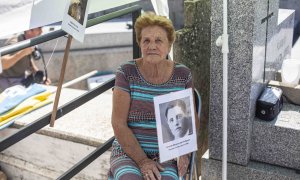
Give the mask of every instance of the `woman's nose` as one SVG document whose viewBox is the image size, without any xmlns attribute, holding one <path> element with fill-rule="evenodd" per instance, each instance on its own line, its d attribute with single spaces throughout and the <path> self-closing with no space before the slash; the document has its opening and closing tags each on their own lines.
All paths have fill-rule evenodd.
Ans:
<svg viewBox="0 0 300 180">
<path fill-rule="evenodd" d="M 149 45 L 149 49 L 154 50 L 152 49 L 156 49 L 156 44 L 154 43 L 150 43 Z"/>
</svg>

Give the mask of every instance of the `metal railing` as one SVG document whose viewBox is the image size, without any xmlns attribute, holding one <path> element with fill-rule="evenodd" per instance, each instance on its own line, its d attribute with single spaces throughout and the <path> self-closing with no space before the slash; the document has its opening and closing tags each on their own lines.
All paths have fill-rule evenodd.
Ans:
<svg viewBox="0 0 300 180">
<path fill-rule="evenodd" d="M 27 125 L 20 129 L 15 133 L 5 138 L 0 141 L 0 152 L 1 152 L 9 147 L 25 138 L 30 135 L 36 132 L 50 123 L 51 116 L 52 112 L 49 113 L 35 121 Z M 81 96 L 71 101 L 62 107 L 58 108 L 57 113 L 56 119 L 57 119 L 63 116 L 97 96 L 110 89 L 114 86 L 115 78 L 109 80 L 103 84 L 94 89 L 89 91 Z M 17 43 L 12 45 L 6 46 L 0 49 L 1 55 L 11 54 L 25 48 L 33 46 L 54 39 L 67 35 L 63 30 L 58 30 L 53 32 L 37 37 Z M 85 157 L 66 172 L 57 179 L 69 179 L 78 173 L 88 165 L 111 147 L 114 137 L 111 137 L 110 139 L 91 153 Z M 142 8 L 138 5 L 134 5 L 134 6 L 117 11 L 95 18 L 88 20 L 87 24 L 87 28 L 109 20 L 131 13 L 132 15 L 132 19 L 133 25 L 137 18 L 141 13 Z M 133 58 L 140 57 L 140 50 L 137 43 L 135 39 L 135 33 L 133 29 Z"/>
<path fill-rule="evenodd" d="M 33 38 L 19 42 L 15 44 L 10 45 L 0 48 L 1 56 L 13 53 L 25 48 L 29 47 L 49 41 L 66 35 L 67 33 L 62 30 L 57 30 L 53 32 L 52 32 Z M 87 28 L 107 21 L 127 14 L 132 13 L 132 21 L 135 22 L 136 18 L 140 15 L 141 9 L 140 5 L 136 5 L 131 7 L 130 7 L 117 11 L 98 17 L 91 19 L 89 19 L 86 26 Z M 133 45 L 133 52 L 134 52 L 133 56 L 137 58 L 140 55 L 138 45 L 134 38 Z M 133 30 L 133 35 L 135 35 L 135 33 Z"/>
</svg>

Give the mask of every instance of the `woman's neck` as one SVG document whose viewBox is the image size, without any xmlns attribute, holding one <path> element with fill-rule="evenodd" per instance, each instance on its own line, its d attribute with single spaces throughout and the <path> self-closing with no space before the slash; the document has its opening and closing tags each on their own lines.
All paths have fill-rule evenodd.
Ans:
<svg viewBox="0 0 300 180">
<path fill-rule="evenodd" d="M 171 76 L 173 72 L 173 62 L 169 60 L 164 60 L 159 63 L 155 64 L 144 61 L 142 60 L 144 59 L 138 59 L 137 62 L 138 67 L 140 72 L 145 79 L 150 82 L 156 84 L 160 84 L 166 82 Z"/>
</svg>

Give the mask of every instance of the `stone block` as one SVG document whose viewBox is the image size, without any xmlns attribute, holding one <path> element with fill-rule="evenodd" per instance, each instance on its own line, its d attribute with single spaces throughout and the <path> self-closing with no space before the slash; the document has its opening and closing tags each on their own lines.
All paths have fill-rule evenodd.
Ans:
<svg viewBox="0 0 300 180">
<path fill-rule="evenodd" d="M 264 64 L 263 59 L 260 61 L 252 58 L 256 41 L 255 33 L 256 21 L 258 14 L 256 11 L 257 6 L 256 1 L 250 1 L 230 1 L 228 5 L 229 10 L 228 19 L 229 47 L 230 52 L 228 55 L 228 110 L 228 141 L 228 161 L 239 164 L 247 165 L 250 155 L 250 137 L 252 129 L 252 122 L 254 115 L 254 108 L 256 99 L 262 89 L 253 85 L 252 75 L 255 70 L 259 71 L 258 74 L 262 74 L 264 69 L 255 69 L 251 66 L 256 63 Z M 223 56 L 220 47 L 215 46 L 215 41 L 222 33 L 222 0 L 213 0 L 212 3 L 211 50 L 211 87 L 210 102 L 209 141 L 210 157 L 216 159 L 221 159 L 222 153 L 222 100 L 222 86 L 222 62 Z"/>
<path fill-rule="evenodd" d="M 294 32 L 295 36 L 294 37 L 294 41 L 293 41 L 294 43 L 300 34 L 300 1 L 298 0 L 280 0 L 280 8 L 287 9 L 294 9 L 295 11 L 295 15 Z"/>
<path fill-rule="evenodd" d="M 211 1 L 195 0 L 184 1 L 184 17 L 185 27 L 188 28 L 199 25 L 199 27 L 204 26 L 205 28 L 205 24 L 210 24 L 210 18 L 211 6 Z"/>
<path fill-rule="evenodd" d="M 195 1 L 185 1 L 184 6 L 184 19 L 185 27 L 192 27 L 195 23 L 194 24 L 196 11 Z"/>
<path fill-rule="evenodd" d="M 254 161 L 249 161 L 248 166 L 242 166 L 237 164 L 229 163 L 227 165 L 227 180 L 239 180 L 243 179 L 252 180 L 296 180 L 300 179 L 300 174 L 297 174 L 296 171 L 291 169 L 273 165 L 262 163 Z M 222 180 L 222 163 L 221 161 L 208 158 L 208 152 L 202 157 L 202 164 L 203 168 L 201 170 L 201 180 Z"/>
<path fill-rule="evenodd" d="M 276 74 L 281 68 L 283 60 L 286 59 L 291 58 L 291 53 L 293 38 L 293 31 L 295 10 L 281 9 L 279 9 L 278 18 L 278 24 L 275 29 L 273 33 L 272 31 L 272 36 L 268 38 L 267 54 L 265 72 L 265 81 L 276 80 Z"/>
<path fill-rule="evenodd" d="M 283 108 L 278 117 L 271 121 L 264 121 L 257 119 L 254 120 L 253 125 L 252 141 L 251 152 L 251 159 L 254 160 L 267 163 L 300 170 L 300 121 L 299 123 L 300 115 L 300 107 L 293 105 L 284 103 Z"/>
<path fill-rule="evenodd" d="M 294 12 L 287 10 L 282 10 L 278 11 L 279 1 L 252 1 L 240 2 L 231 1 L 228 5 L 230 10 L 228 17 L 229 46 L 228 63 L 228 157 L 228 161 L 246 166 L 250 158 L 251 146 L 251 138 L 253 120 L 255 116 L 255 109 L 256 101 L 258 97 L 268 81 L 275 79 L 275 74 L 281 66 L 283 57 L 287 57 L 290 55 L 292 43 L 292 32 Z M 222 13 L 222 5 L 221 1 L 215 0 L 212 3 L 212 39 L 211 80 L 209 140 L 210 157 L 221 161 L 222 153 L 222 95 L 222 57 L 221 48 L 215 46 L 215 41 L 222 33 Z"/>
</svg>

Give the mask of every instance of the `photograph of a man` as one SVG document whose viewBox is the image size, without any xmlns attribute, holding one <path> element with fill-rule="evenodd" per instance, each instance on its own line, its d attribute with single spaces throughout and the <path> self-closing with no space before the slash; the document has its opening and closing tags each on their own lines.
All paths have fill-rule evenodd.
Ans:
<svg viewBox="0 0 300 180">
<path fill-rule="evenodd" d="M 162 104 L 161 108 L 165 109 L 164 113 L 164 117 L 165 121 L 162 121 L 162 127 L 167 130 L 163 135 L 163 143 L 164 143 L 178 139 L 184 137 L 193 133 L 192 120 L 191 114 L 189 110 L 188 109 L 190 106 L 188 99 L 189 98 L 183 98 L 185 99 L 180 99 L 172 101 Z M 169 131 L 169 134 L 165 133 Z"/>
<path fill-rule="evenodd" d="M 78 22 L 82 25 L 83 25 L 85 13 L 87 5 L 87 0 L 71 0 L 71 2 L 68 10 L 68 14 L 72 17 Z"/>
</svg>

